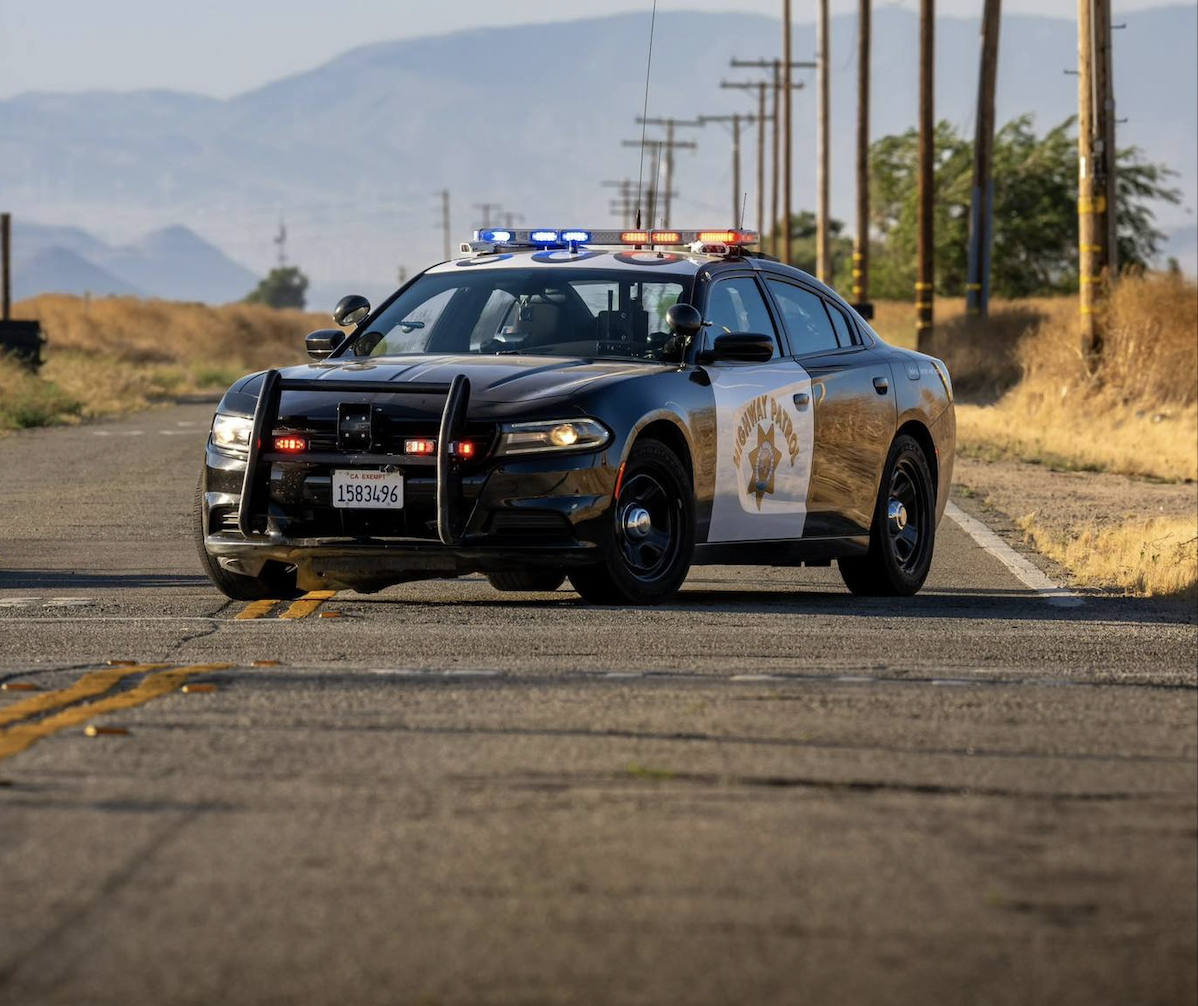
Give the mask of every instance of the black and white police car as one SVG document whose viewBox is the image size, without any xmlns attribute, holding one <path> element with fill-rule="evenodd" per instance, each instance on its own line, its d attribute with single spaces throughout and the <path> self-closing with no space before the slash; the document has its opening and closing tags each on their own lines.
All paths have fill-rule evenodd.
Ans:
<svg viewBox="0 0 1198 1006">
<path fill-rule="evenodd" d="M 757 235 L 742 231 L 603 231 L 546 229 L 479 231 L 461 255 L 417 275 L 375 310 L 361 296 L 344 297 L 333 315 L 341 328 L 313 332 L 305 341 L 312 363 L 244 376 L 224 394 L 214 419 L 197 496 L 197 538 L 203 566 L 219 590 L 236 599 L 276 598 L 319 588 L 375 591 L 403 581 L 483 572 L 499 590 L 550 590 L 566 579 L 590 602 L 642 604 L 664 601 L 680 588 L 692 563 L 838 566 L 848 589 L 858 594 L 913 595 L 925 581 L 951 480 L 956 432 L 950 377 L 940 360 L 887 345 L 842 298 L 810 276 L 750 250 Z"/>
</svg>

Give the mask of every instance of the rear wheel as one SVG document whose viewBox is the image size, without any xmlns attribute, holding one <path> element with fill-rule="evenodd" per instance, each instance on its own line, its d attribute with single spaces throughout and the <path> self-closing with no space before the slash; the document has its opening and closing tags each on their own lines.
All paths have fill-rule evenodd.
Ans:
<svg viewBox="0 0 1198 1006">
<path fill-rule="evenodd" d="M 565 581 L 565 574 L 559 570 L 537 570 L 509 571 L 488 573 L 487 578 L 494 589 L 509 592 L 550 592 L 556 590 Z"/>
<path fill-rule="evenodd" d="M 235 600 L 250 601 L 268 599 L 287 599 L 299 596 L 302 592 L 297 589 L 295 571 L 278 562 L 267 561 L 257 576 L 234 573 L 223 568 L 217 559 L 209 554 L 204 544 L 203 492 L 203 477 L 196 488 L 195 511 L 195 540 L 202 567 L 215 586 L 226 596 Z"/>
<path fill-rule="evenodd" d="M 660 441 L 648 440 L 635 445 L 626 464 L 620 493 L 610 509 L 613 540 L 602 563 L 580 568 L 568 574 L 572 585 L 585 600 L 599 604 L 654 604 L 668 599 L 679 590 L 689 570 L 694 544 L 694 503 L 690 477 L 678 457 Z"/>
<path fill-rule="evenodd" d="M 844 583 L 854 594 L 880 596 L 912 596 L 922 587 L 931 565 L 935 535 L 935 490 L 927 460 L 918 442 L 910 436 L 901 435 L 893 442 L 884 470 L 871 530 L 869 551 L 864 557 L 840 558 L 838 564 Z"/>
</svg>

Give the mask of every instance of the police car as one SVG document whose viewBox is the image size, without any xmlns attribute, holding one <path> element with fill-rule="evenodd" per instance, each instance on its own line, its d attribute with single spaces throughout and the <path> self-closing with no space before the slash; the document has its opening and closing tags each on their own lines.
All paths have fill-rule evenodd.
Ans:
<svg viewBox="0 0 1198 1006">
<path fill-rule="evenodd" d="M 213 422 L 197 496 L 197 535 L 201 561 L 218 590 L 235 599 L 279 598 L 315 588 L 374 591 L 405 581 L 482 572 L 500 590 L 550 591 L 566 580 L 590 603 L 648 604 L 667 600 L 680 588 L 692 564 L 837 565 L 848 588 L 857 594 L 912 595 L 925 581 L 952 474 L 956 426 L 950 377 L 940 360 L 888 345 L 838 294 L 801 271 L 749 250 L 758 237 L 746 231 L 495 230 L 477 231 L 460 256 L 417 275 L 375 310 L 363 297 L 346 296 L 333 314 L 339 328 L 308 335 L 309 364 L 246 375 L 223 395 Z"/>
</svg>

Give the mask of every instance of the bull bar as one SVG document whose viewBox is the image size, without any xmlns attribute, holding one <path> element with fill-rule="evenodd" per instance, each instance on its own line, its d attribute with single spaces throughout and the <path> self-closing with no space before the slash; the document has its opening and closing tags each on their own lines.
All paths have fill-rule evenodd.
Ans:
<svg viewBox="0 0 1198 1006">
<path fill-rule="evenodd" d="M 436 504 L 438 537 L 444 545 L 454 545 L 459 539 L 459 522 L 460 494 L 454 491 L 455 464 L 451 455 L 451 445 L 464 431 L 469 402 L 470 382 L 464 374 L 457 374 L 450 383 L 404 383 L 358 380 L 326 380 L 285 378 L 276 370 L 268 370 L 264 374 L 254 414 L 238 516 L 238 529 L 247 540 L 266 534 L 268 527 L 268 513 L 270 464 L 277 460 L 297 460 L 292 456 L 262 450 L 264 437 L 271 437 L 276 422 L 283 392 L 401 394 L 445 395 L 445 403 L 441 414 L 436 455 Z M 388 456 L 379 456 L 380 463 L 389 460 Z"/>
</svg>

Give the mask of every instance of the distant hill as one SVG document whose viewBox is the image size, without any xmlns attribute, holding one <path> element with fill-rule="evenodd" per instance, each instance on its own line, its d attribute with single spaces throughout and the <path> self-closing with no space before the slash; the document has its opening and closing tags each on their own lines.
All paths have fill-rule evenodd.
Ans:
<svg viewBox="0 0 1198 1006">
<path fill-rule="evenodd" d="M 81 228 L 38 225 L 18 218 L 14 224 L 14 286 L 16 297 L 25 298 L 48 292 L 103 295 L 132 294 L 175 300 L 221 303 L 242 298 L 257 285 L 257 276 L 187 228 L 177 225 L 158 230 L 127 246 L 113 247 Z"/>
<path fill-rule="evenodd" d="M 552 24 L 476 30 L 360 47 L 309 71 L 226 101 L 165 92 L 67 95 L 27 94 L 0 103 L 0 192 L 34 219 L 79 225 L 101 234 L 156 229 L 173 220 L 200 231 L 235 258 L 266 272 L 275 251 L 271 240 L 281 215 L 288 221 L 289 253 L 321 291 L 351 287 L 390 288 L 398 267 L 419 268 L 440 256 L 436 190 L 450 188 L 454 243 L 479 222 L 474 203 L 497 202 L 530 225 L 590 225 L 612 221 L 602 180 L 638 177 L 638 154 L 620 142 L 640 135 L 633 118 L 641 111 L 647 16 L 622 15 Z M 1198 200 L 1198 8 L 1191 5 L 1130 12 L 1114 41 L 1121 146 L 1132 143 L 1177 169 L 1188 208 Z M 729 56 L 771 56 L 778 48 L 777 21 L 755 15 L 664 12 L 658 15 L 650 109 L 657 116 L 754 110 L 748 94 L 719 89 L 719 79 L 753 79 L 753 72 L 728 68 Z M 1008 14 L 1003 20 L 998 93 L 999 121 L 1031 110 L 1042 129 L 1059 123 L 1076 109 L 1076 28 L 1071 20 Z M 917 17 L 907 9 L 878 4 L 875 11 L 872 134 L 877 137 L 913 126 L 917 108 Z M 675 224 L 723 225 L 732 216 L 730 142 L 726 129 L 690 130 L 701 150 L 679 154 Z M 852 221 L 856 18 L 847 15 L 832 20 L 833 213 Z M 936 113 L 972 133 L 979 43 L 977 20 L 940 17 L 937 24 Z M 809 87 L 795 95 L 796 209 L 814 205 L 815 95 L 811 71 L 802 72 Z M 158 267 L 136 274 L 123 262 L 101 263 L 133 282 L 153 286 L 185 278 Z M 794 30 L 795 59 L 810 58 L 816 49 L 814 27 L 805 23 Z M 1194 220 L 1181 207 L 1161 207 L 1162 229 L 1184 228 Z M 744 139 L 746 187 L 754 186 L 755 136 Z M 749 223 L 755 223 L 755 194 L 749 193 Z"/>
</svg>

